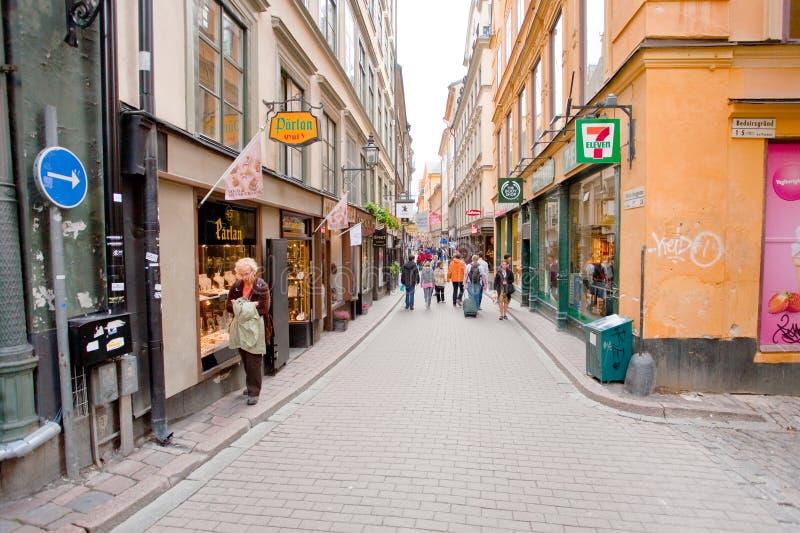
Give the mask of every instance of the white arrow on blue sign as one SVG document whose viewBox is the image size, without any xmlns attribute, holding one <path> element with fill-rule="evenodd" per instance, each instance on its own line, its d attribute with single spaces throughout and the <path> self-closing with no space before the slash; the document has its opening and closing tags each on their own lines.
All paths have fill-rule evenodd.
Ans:
<svg viewBox="0 0 800 533">
<path fill-rule="evenodd" d="M 43 150 L 38 154 L 34 163 L 34 176 L 38 187 L 44 196 L 54 204 L 61 208 L 68 209 L 75 207 L 83 201 L 86 195 L 88 187 L 88 182 L 85 169 L 79 158 L 69 150 L 62 147 L 50 147 Z"/>
</svg>

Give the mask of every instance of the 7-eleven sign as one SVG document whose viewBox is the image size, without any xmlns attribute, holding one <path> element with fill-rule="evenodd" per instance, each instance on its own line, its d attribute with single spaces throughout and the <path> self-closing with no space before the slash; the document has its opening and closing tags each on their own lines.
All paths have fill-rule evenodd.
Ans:
<svg viewBox="0 0 800 533">
<path fill-rule="evenodd" d="M 620 149 L 620 119 L 593 118 L 595 119 L 577 119 L 576 124 L 576 163 L 617 163 L 621 162 Z"/>
</svg>

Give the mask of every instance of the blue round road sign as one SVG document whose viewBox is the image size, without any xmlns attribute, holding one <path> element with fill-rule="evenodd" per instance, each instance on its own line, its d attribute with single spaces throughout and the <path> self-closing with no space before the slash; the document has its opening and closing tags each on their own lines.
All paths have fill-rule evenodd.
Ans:
<svg viewBox="0 0 800 533">
<path fill-rule="evenodd" d="M 54 204 L 61 208 L 70 209 L 80 204 L 86 196 L 88 185 L 87 175 L 84 167 L 80 160 L 68 149 L 61 147 L 49 147 L 39 153 L 34 163 L 34 176 L 38 187 L 44 196 Z"/>
</svg>

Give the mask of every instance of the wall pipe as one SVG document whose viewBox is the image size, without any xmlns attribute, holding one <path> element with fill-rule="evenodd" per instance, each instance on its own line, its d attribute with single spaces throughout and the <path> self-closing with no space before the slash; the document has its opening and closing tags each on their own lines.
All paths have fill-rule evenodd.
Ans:
<svg viewBox="0 0 800 533">
<path fill-rule="evenodd" d="M 49 421 L 47 423 L 22 439 L 8 443 L 0 447 L 0 461 L 4 461 L 8 459 L 23 457 L 54 437 L 58 435 L 61 431 L 61 426 L 55 422 Z"/>
<path fill-rule="evenodd" d="M 145 156 L 144 213 L 144 229 L 147 319 L 147 350 L 150 362 L 151 428 L 159 444 L 166 444 L 170 441 L 172 434 L 167 427 L 165 379 L 162 330 L 158 205 L 157 130 L 154 123 L 148 134 Z M 139 88 L 141 109 L 155 117 L 155 105 L 153 91 L 153 0 L 139 0 Z"/>
</svg>

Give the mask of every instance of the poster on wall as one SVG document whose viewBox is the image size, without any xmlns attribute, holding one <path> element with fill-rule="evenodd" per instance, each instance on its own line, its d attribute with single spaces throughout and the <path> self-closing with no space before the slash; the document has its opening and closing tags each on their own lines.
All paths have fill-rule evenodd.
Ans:
<svg viewBox="0 0 800 533">
<path fill-rule="evenodd" d="M 794 143 L 779 144 L 774 142 L 768 146 L 765 200 L 765 220 L 761 296 L 761 309 L 759 342 L 762 352 L 800 352 L 800 144 Z"/>
</svg>

